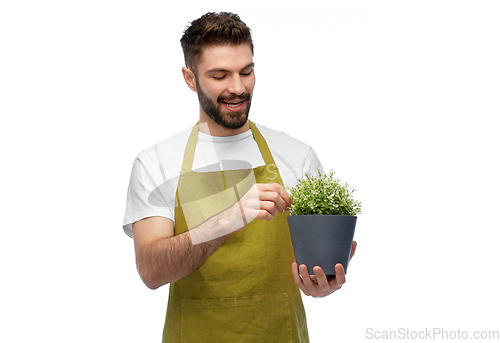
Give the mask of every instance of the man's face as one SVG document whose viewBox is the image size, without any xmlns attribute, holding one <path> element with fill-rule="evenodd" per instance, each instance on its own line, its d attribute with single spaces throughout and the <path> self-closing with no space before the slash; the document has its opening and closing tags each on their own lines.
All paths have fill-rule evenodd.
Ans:
<svg viewBox="0 0 500 343">
<path fill-rule="evenodd" d="M 253 58 L 250 46 L 247 44 L 241 44 L 236 46 L 226 45 L 210 46 L 205 48 L 197 65 L 196 82 L 196 88 L 201 108 L 206 115 L 220 125 L 226 128 L 233 129 L 238 129 L 244 126 L 247 121 L 251 103 L 251 99 L 255 82 Z"/>
</svg>

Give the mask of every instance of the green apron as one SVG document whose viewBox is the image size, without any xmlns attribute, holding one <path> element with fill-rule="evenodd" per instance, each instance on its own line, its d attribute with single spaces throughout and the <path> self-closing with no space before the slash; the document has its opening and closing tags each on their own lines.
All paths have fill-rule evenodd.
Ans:
<svg viewBox="0 0 500 343">
<path fill-rule="evenodd" d="M 231 234 L 222 246 L 211 255 L 202 266 L 186 277 L 170 284 L 169 298 L 163 335 L 163 342 L 199 343 L 204 342 L 309 342 L 305 313 L 300 292 L 294 281 L 291 269 L 294 258 L 288 226 L 286 212 L 277 214 L 270 222 L 260 219 L 254 220 L 242 230 Z M 212 196 L 237 185 L 241 197 L 252 185 L 250 183 L 241 190 L 241 184 L 253 170 L 256 183 L 283 183 L 276 165 L 266 142 L 254 124 L 248 122 L 266 165 L 251 169 L 197 173 L 191 170 L 198 136 L 198 124 L 193 128 L 186 147 L 176 195 L 175 222 L 175 236 L 189 230 L 179 199 L 196 198 L 196 202 L 201 208 L 205 220 L 234 204 L 236 202 L 222 204 L 210 200 Z"/>
</svg>

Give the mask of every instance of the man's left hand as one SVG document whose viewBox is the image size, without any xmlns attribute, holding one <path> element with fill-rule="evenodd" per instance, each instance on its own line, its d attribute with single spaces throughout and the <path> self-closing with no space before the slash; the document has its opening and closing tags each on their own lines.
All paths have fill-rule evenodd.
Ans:
<svg viewBox="0 0 500 343">
<path fill-rule="evenodd" d="M 313 268 L 315 275 L 309 275 L 307 268 L 303 263 L 299 268 L 295 262 L 292 265 L 292 270 L 295 282 L 305 295 L 316 297 L 323 297 L 329 295 L 342 287 L 346 280 L 345 277 L 345 272 L 342 264 L 338 263 L 335 267 L 336 276 L 326 276 L 321 267 L 317 266 Z M 351 250 L 350 259 L 352 258 L 356 250 L 357 242 L 353 241 Z"/>
</svg>

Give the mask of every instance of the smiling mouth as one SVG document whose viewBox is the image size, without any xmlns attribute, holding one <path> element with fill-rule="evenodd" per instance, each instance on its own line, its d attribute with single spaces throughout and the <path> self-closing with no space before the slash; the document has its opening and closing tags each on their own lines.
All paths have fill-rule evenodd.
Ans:
<svg viewBox="0 0 500 343">
<path fill-rule="evenodd" d="M 230 100 L 225 100 L 221 101 L 224 105 L 230 108 L 236 108 L 243 104 L 243 103 L 245 100 L 246 99 L 241 99 L 239 100 L 234 100 L 228 101 Z"/>
</svg>

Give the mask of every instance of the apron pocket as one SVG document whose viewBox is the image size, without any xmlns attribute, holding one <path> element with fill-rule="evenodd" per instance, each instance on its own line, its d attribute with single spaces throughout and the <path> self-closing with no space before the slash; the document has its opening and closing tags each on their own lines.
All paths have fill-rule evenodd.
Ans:
<svg viewBox="0 0 500 343">
<path fill-rule="evenodd" d="M 280 342 L 287 343 L 291 342 L 290 312 L 289 307 L 288 296 L 285 292 L 280 294 L 264 295 L 242 298 L 209 299 L 205 300 L 181 299 L 181 334 L 183 343 L 218 342 Z"/>
</svg>

